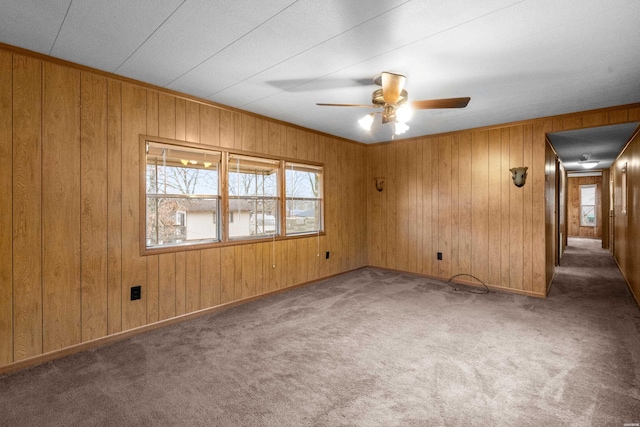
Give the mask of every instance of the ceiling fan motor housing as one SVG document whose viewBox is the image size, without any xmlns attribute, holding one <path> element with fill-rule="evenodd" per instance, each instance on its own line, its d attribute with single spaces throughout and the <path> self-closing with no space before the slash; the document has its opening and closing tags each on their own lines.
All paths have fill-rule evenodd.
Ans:
<svg viewBox="0 0 640 427">
<path fill-rule="evenodd" d="M 400 93 L 397 101 L 393 104 L 389 104 L 385 103 L 383 95 L 383 89 L 376 89 L 372 94 L 372 103 L 377 106 L 381 106 L 383 107 L 387 105 L 392 105 L 396 107 L 400 106 L 405 103 L 408 99 L 408 95 L 407 91 L 403 89 Z"/>
<path fill-rule="evenodd" d="M 396 120 L 396 109 L 400 106 L 407 102 L 408 98 L 408 94 L 406 90 L 402 90 L 396 102 L 391 104 L 385 102 L 383 96 L 383 89 L 378 89 L 373 92 L 372 97 L 372 102 L 374 105 L 382 107 L 384 110 L 382 114 L 382 123 L 395 122 Z"/>
</svg>

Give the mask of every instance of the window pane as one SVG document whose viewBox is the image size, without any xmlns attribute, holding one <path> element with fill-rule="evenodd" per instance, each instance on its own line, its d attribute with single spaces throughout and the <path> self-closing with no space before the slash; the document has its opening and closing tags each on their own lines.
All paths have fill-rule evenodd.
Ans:
<svg viewBox="0 0 640 427">
<path fill-rule="evenodd" d="M 277 198 L 258 198 L 234 197 L 229 200 L 230 217 L 229 226 L 229 239 L 237 238 L 260 237 L 272 236 L 278 232 Z"/>
<path fill-rule="evenodd" d="M 581 195 L 581 204 L 584 205 L 595 205 L 595 187 L 589 186 L 582 186 L 580 187 Z"/>
<path fill-rule="evenodd" d="M 322 168 L 317 166 L 291 163 L 286 163 L 285 168 L 286 208 L 286 234 L 308 233 L 320 231 L 322 226 Z"/>
<path fill-rule="evenodd" d="M 218 172 L 220 160 L 220 153 L 205 150 L 166 148 L 171 146 L 149 142 L 147 158 L 147 193 L 170 194 L 219 195 L 219 188 Z"/>
<path fill-rule="evenodd" d="M 228 165 L 229 211 L 229 239 L 235 239 L 272 236 L 278 234 L 279 230 L 278 193 L 278 177 L 280 162 L 276 160 L 230 154 Z"/>
<path fill-rule="evenodd" d="M 596 224 L 595 210 L 594 206 L 582 206 L 581 211 L 581 225 L 584 226 L 595 226 Z"/>
<path fill-rule="evenodd" d="M 596 226 L 596 185 L 580 185 L 580 199 L 581 209 L 580 226 Z"/>
<path fill-rule="evenodd" d="M 164 166 L 161 164 L 147 164 L 147 193 L 160 194 L 179 194 L 202 195 L 218 195 L 218 164 L 213 164 L 207 168 L 197 168 L 170 166 Z"/>
<path fill-rule="evenodd" d="M 219 240 L 218 222 L 219 208 L 219 167 L 221 156 L 219 152 L 147 141 L 146 176 L 146 247 L 159 247 L 205 243 Z"/>
<path fill-rule="evenodd" d="M 161 197 L 147 196 L 147 247 L 189 244 L 218 239 L 217 215 L 219 202 L 217 198 L 204 199 L 200 198 L 196 199 L 177 197 Z"/>
<path fill-rule="evenodd" d="M 278 193 L 278 176 L 279 162 L 271 160 L 230 155 L 228 169 L 229 183 L 229 196 L 263 196 L 277 197 Z"/>
<path fill-rule="evenodd" d="M 286 169 L 286 197 L 290 198 L 293 197 L 318 198 L 320 197 L 320 193 L 321 171 L 307 168 L 303 169 L 298 166 L 290 164 L 287 164 Z"/>
<path fill-rule="evenodd" d="M 321 204 L 320 200 L 287 200 L 286 204 L 287 210 L 286 227 L 288 235 L 289 234 L 315 232 L 319 230 L 321 225 L 320 221 L 321 217 Z"/>
</svg>

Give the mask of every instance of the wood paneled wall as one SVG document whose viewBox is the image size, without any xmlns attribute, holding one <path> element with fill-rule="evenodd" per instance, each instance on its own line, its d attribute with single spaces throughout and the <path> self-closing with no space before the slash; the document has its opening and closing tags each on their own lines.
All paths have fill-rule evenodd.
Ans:
<svg viewBox="0 0 640 427">
<path fill-rule="evenodd" d="M 602 205 L 603 176 L 595 176 L 591 177 L 568 177 L 568 204 L 567 208 L 568 226 L 568 235 L 574 237 L 602 238 L 602 224 L 604 219 Z M 580 205 L 580 185 L 596 185 L 596 227 L 586 226 L 581 226 L 580 223 L 581 210 Z"/>
<path fill-rule="evenodd" d="M 554 191 L 556 168 L 553 150 L 545 144 L 545 133 L 640 120 L 640 105 L 627 106 L 375 145 L 367 147 L 195 99 L 20 50 L 0 47 L 0 349 L 0 369 L 51 352 L 58 352 L 168 319 L 370 265 L 445 278 L 458 273 L 471 273 L 490 285 L 532 295 L 544 296 L 554 268 L 555 233 Z M 325 164 L 326 235 L 140 257 L 139 248 L 139 133 Z M 636 210 L 626 223 L 616 222 L 619 261 L 638 295 L 640 291 L 637 256 L 638 228 Z M 628 150 L 630 194 L 638 193 L 638 142 Z M 530 166 L 526 186 L 517 189 L 512 183 L 509 167 Z M 129 301 L 129 288 L 141 284 L 142 300 Z M 376 191 L 374 177 L 385 177 L 384 191 Z M 443 252 L 443 261 L 437 261 L 436 252 Z M 637 199 L 629 199 L 637 211 Z"/>
<path fill-rule="evenodd" d="M 602 171 L 602 178 L 601 203 L 602 207 L 601 211 L 602 235 L 602 248 L 610 249 L 611 225 L 611 209 L 613 208 L 611 205 L 611 189 L 610 182 L 611 180 L 610 169 L 606 169 Z"/>
<path fill-rule="evenodd" d="M 545 145 L 532 143 L 534 137 L 544 140 L 543 126 L 523 125 L 486 130 L 466 131 L 438 137 L 428 137 L 369 147 L 369 263 L 376 266 L 413 272 L 445 279 L 456 274 L 471 274 L 489 285 L 519 290 L 531 294 L 544 294 L 544 235 L 535 232 L 545 228 L 544 198 L 532 196 L 544 194 Z M 527 184 L 519 189 L 512 183 L 510 167 L 529 166 Z M 382 193 L 375 190 L 371 180 L 377 176 L 386 178 L 386 185 Z M 442 252 L 442 260 L 437 259 L 437 252 Z"/>
<path fill-rule="evenodd" d="M 216 106 L 65 63 L 17 51 L 0 49 L 0 306 L 0 367 L 6 365 L 167 319 L 319 279 L 366 265 L 366 194 L 363 186 L 366 169 L 366 147 L 245 113 Z M 155 135 L 179 140 L 325 164 L 325 191 L 326 235 L 147 256 L 140 256 L 138 236 L 140 163 L 139 134 Z M 142 285 L 142 300 L 130 301 L 130 286 Z"/>
<path fill-rule="evenodd" d="M 636 134 L 610 169 L 614 184 L 614 212 L 611 225 L 614 229 L 614 240 L 613 245 L 615 258 L 638 304 L 640 305 L 640 134 Z M 622 214 L 622 202 L 621 169 L 626 165 L 627 169 L 627 212 Z M 636 110 L 635 120 L 640 120 L 640 112 Z"/>
<path fill-rule="evenodd" d="M 531 295 L 544 296 L 553 277 L 557 253 L 557 165 L 554 151 L 546 142 L 546 133 L 635 121 L 640 113 L 640 106 L 633 105 L 546 118 L 517 123 L 399 141 L 368 147 L 367 201 L 368 205 L 368 253 L 369 265 L 406 271 L 444 279 L 460 273 L 471 274 L 491 286 Z M 518 188 L 513 185 L 509 169 L 516 166 L 529 166 L 525 187 Z M 385 188 L 381 193 L 375 190 L 374 177 L 385 177 Z M 437 252 L 443 252 L 442 262 L 437 260 Z"/>
</svg>

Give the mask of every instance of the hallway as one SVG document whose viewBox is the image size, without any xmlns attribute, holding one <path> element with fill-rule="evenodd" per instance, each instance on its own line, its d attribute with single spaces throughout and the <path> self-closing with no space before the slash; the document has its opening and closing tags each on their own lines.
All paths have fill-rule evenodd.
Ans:
<svg viewBox="0 0 640 427">
<path fill-rule="evenodd" d="M 601 248 L 601 239 L 570 237 L 560 265 L 557 269 L 548 298 L 554 299 L 570 293 L 573 301 L 582 299 L 586 303 L 590 301 L 598 307 L 603 304 L 623 310 L 629 309 L 633 313 L 633 308 L 638 309 L 637 305 L 621 273 L 609 251 Z M 607 311 L 600 313 L 605 315 Z"/>
<path fill-rule="evenodd" d="M 629 414 L 629 422 L 639 422 L 638 411 L 640 403 L 640 328 L 640 310 L 613 258 L 608 250 L 602 248 L 600 239 L 570 238 L 560 266 L 556 270 L 545 308 L 549 310 L 548 315 L 558 318 L 571 338 L 560 351 L 570 351 L 575 346 L 580 346 L 588 341 L 590 351 L 577 354 L 576 365 L 569 376 L 580 382 L 592 382 L 592 396 L 574 396 L 584 400 L 599 403 L 585 408 L 585 412 L 598 413 L 606 406 L 611 413 Z"/>
</svg>

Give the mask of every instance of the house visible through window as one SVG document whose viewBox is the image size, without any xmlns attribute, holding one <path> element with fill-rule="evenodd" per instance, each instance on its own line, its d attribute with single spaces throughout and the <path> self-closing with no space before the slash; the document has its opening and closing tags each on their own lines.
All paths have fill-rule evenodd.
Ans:
<svg viewBox="0 0 640 427">
<path fill-rule="evenodd" d="M 581 226 L 596 226 L 596 184 L 590 185 L 580 185 L 580 214 L 581 212 L 580 223 Z"/>
<path fill-rule="evenodd" d="M 146 248 L 152 248 L 219 241 L 218 220 L 220 200 L 219 190 L 219 166 L 222 153 L 218 152 L 146 141 Z"/>
</svg>

